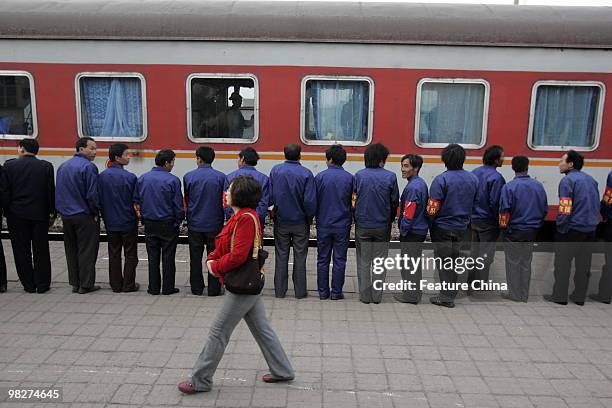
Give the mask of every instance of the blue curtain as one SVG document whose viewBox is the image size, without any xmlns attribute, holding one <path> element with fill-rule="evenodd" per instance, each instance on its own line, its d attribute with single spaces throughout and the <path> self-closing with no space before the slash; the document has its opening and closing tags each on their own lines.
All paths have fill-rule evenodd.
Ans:
<svg viewBox="0 0 612 408">
<path fill-rule="evenodd" d="M 424 83 L 421 89 L 421 97 L 419 131 L 419 140 L 423 143 L 439 143 L 480 144 L 483 137 L 482 133 L 485 90 L 484 85 L 478 84 L 444 83 Z"/>
<path fill-rule="evenodd" d="M 306 133 L 311 140 L 357 141 L 365 142 L 367 138 L 369 99 L 369 84 L 362 81 L 344 81 L 310 80 L 307 84 L 307 89 L 310 99 L 306 114 Z"/>
<path fill-rule="evenodd" d="M 599 88 L 582 86 L 539 86 L 537 91 L 532 143 L 537 146 L 592 146 L 594 142 L 594 132 L 599 96 Z"/>
<path fill-rule="evenodd" d="M 141 80 L 137 78 L 102 78 L 93 77 L 81 79 L 81 96 L 83 127 L 83 133 L 88 136 L 98 136 L 139 137 L 143 135 Z"/>
</svg>

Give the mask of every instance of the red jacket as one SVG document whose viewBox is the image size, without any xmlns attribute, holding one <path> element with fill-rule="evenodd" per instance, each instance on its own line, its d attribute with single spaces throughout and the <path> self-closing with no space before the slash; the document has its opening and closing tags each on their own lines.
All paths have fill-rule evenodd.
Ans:
<svg viewBox="0 0 612 408">
<path fill-rule="evenodd" d="M 227 223 L 215 239 L 215 249 L 208 255 L 207 260 L 213 260 L 211 267 L 213 273 L 219 276 L 220 281 L 223 285 L 223 275 L 243 264 L 247 261 L 248 257 L 252 255 L 253 245 L 255 237 L 255 224 L 252 218 L 247 215 L 242 215 L 248 212 L 258 217 L 257 212 L 249 208 L 244 208 L 239 211 L 230 218 Z M 236 229 L 234 245 L 230 253 L 231 239 L 234 229 Z"/>
</svg>

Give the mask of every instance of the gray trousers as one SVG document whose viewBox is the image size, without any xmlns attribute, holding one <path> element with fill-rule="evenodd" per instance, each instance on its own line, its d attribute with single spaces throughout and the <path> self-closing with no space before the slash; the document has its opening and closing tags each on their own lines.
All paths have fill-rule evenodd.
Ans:
<svg viewBox="0 0 612 408">
<path fill-rule="evenodd" d="M 605 239 L 604 245 L 605 263 L 602 267 L 602 272 L 599 284 L 599 289 L 598 296 L 601 300 L 609 302 L 612 298 L 612 220 L 608 220 L 604 226 L 603 233 L 604 241 Z"/>
<path fill-rule="evenodd" d="M 480 257 L 484 259 L 484 268 L 481 270 L 473 269 L 468 272 L 468 282 L 471 288 L 471 283 L 475 280 L 489 281 L 489 276 L 490 268 L 494 260 L 496 247 L 496 243 L 500 233 L 499 225 L 480 221 L 473 221 L 471 225 L 471 256 L 473 259 Z"/>
<path fill-rule="evenodd" d="M 390 227 L 378 228 L 362 228 L 357 226 L 355 232 L 357 273 L 360 301 L 367 303 L 373 302 L 380 303 L 382 299 L 382 290 L 375 290 L 372 283 L 376 280 L 385 281 L 386 274 L 386 270 L 379 274 L 372 274 L 372 264 L 374 258 L 383 258 L 388 256 L 390 233 Z"/>
<path fill-rule="evenodd" d="M 537 234 L 537 230 L 527 230 L 523 231 L 517 230 L 511 230 L 503 234 L 505 256 L 506 280 L 508 287 L 508 294 L 513 300 L 525 302 L 528 302 L 531 274 L 531 268 L 533 249 L 533 242 Z"/>
<path fill-rule="evenodd" d="M 419 263 L 418 267 L 414 270 L 409 270 L 401 267 L 401 274 L 402 280 L 413 283 L 416 288 L 415 290 L 404 289 L 402 293 L 397 295 L 396 299 L 400 299 L 406 302 L 410 302 L 417 303 L 421 301 L 422 296 L 422 292 L 420 289 L 420 282 L 422 279 L 422 265 Z M 402 258 L 405 255 L 411 258 L 416 259 L 421 258 L 423 246 L 422 243 L 426 240 L 426 235 L 409 234 L 400 236 Z"/>
<path fill-rule="evenodd" d="M 194 367 L 192 375 L 192 383 L 197 391 L 210 391 L 213 383 L 213 376 L 223 355 L 233 331 L 240 321 L 244 319 L 264 356 L 273 377 L 290 380 L 294 378 L 294 371 L 284 350 L 276 334 L 272 328 L 266 316 L 264 305 L 260 295 L 237 295 L 228 291 L 224 297 L 223 305 L 211 327 L 208 339 Z"/>
<path fill-rule="evenodd" d="M 95 268 L 99 247 L 99 242 L 100 226 L 99 221 L 90 215 L 80 215 L 72 217 L 63 218 L 64 243 L 70 286 L 88 289 L 94 287 L 96 272 Z"/>
<path fill-rule="evenodd" d="M 281 298 L 285 296 L 288 288 L 288 264 L 290 247 L 293 246 L 293 256 L 294 260 L 292 277 L 296 299 L 307 297 L 306 264 L 308 249 L 309 227 L 307 224 L 291 225 L 284 225 L 274 224 L 275 253 L 275 267 L 274 284 L 276 297 Z"/>
</svg>

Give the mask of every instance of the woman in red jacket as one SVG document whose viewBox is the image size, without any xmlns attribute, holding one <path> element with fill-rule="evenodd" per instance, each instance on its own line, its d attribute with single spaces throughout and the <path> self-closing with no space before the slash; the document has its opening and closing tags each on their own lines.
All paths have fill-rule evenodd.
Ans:
<svg viewBox="0 0 612 408">
<path fill-rule="evenodd" d="M 179 383 L 178 387 L 181 392 L 188 394 L 210 391 L 213 381 L 213 375 L 223 355 L 232 333 L 240 320 L 244 319 L 258 344 L 270 369 L 271 373 L 263 376 L 263 382 L 274 382 L 289 381 L 294 378 L 294 372 L 289 360 L 267 318 L 261 296 L 257 295 L 239 295 L 227 291 L 222 307 L 213 324 L 207 341 L 194 367 L 191 380 Z M 228 203 L 235 212 L 215 240 L 215 250 L 208 255 L 207 263 L 208 271 L 223 283 L 224 275 L 245 263 L 253 250 L 256 229 L 260 228 L 257 214 L 255 210 L 261 197 L 261 187 L 251 176 L 239 176 L 234 179 L 230 185 L 228 193 Z M 235 230 L 234 244 L 231 248 L 231 237 Z M 248 212 L 256 216 L 251 217 Z"/>
</svg>

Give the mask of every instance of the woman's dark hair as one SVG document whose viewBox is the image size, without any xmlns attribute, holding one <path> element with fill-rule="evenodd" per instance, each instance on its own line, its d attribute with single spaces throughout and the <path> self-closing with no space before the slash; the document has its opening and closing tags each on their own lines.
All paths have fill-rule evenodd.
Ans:
<svg viewBox="0 0 612 408">
<path fill-rule="evenodd" d="M 504 151 L 502 147 L 498 145 L 494 145 L 489 147 L 485 150 L 483 157 L 483 164 L 490 166 L 492 166 L 495 164 L 497 160 L 501 159 L 502 156 Z"/>
<path fill-rule="evenodd" d="M 524 156 L 514 156 L 511 163 L 512 165 L 512 169 L 517 173 L 523 173 L 528 171 L 529 161 L 528 157 Z"/>
<path fill-rule="evenodd" d="M 574 150 L 570 150 L 566 152 L 566 163 L 573 163 L 573 168 L 577 170 L 581 170 L 584 164 L 584 157 L 579 153 Z"/>
<path fill-rule="evenodd" d="M 260 184 L 252 177 L 248 175 L 241 175 L 234 178 L 230 184 L 231 202 L 233 206 L 240 208 L 247 208 L 256 209 L 261 198 L 262 192 Z"/>
<path fill-rule="evenodd" d="M 418 155 L 414 154 L 405 154 L 401 159 L 400 163 L 401 163 L 405 160 L 409 160 L 410 166 L 413 168 L 418 168 L 417 172 L 419 172 L 422 167 L 423 161 L 422 157 Z"/>
<path fill-rule="evenodd" d="M 239 152 L 239 157 L 243 160 L 245 164 L 252 166 L 256 166 L 260 157 L 255 149 L 251 147 L 246 147 Z"/>
<path fill-rule="evenodd" d="M 466 155 L 463 147 L 457 144 L 450 144 L 442 150 L 441 158 L 443 162 L 448 170 L 462 170 Z"/>
<path fill-rule="evenodd" d="M 332 161 L 334 165 L 342 166 L 346 161 L 347 154 L 345 150 L 342 146 L 337 144 L 338 145 L 333 145 L 328 148 L 325 153 L 326 155 L 326 159 Z"/>
<path fill-rule="evenodd" d="M 208 164 L 212 164 L 215 158 L 215 152 L 213 148 L 208 146 L 201 146 L 195 151 L 196 156 L 200 158 L 204 163 Z"/>
<path fill-rule="evenodd" d="M 110 161 L 116 161 L 117 158 L 122 156 L 127 149 L 129 148 L 126 144 L 122 143 L 115 143 L 117 144 L 112 144 L 109 149 L 109 157 Z"/>
<path fill-rule="evenodd" d="M 284 151 L 285 159 L 288 160 L 296 161 L 300 159 L 301 152 L 301 148 L 299 145 L 295 144 L 289 144 L 284 147 Z"/>
<path fill-rule="evenodd" d="M 155 158 L 155 162 L 156 166 L 163 166 L 167 163 L 171 162 L 175 157 L 175 153 L 171 150 L 163 149 L 165 150 L 160 150 L 157 154 Z"/>
<path fill-rule="evenodd" d="M 19 147 L 22 147 L 25 151 L 34 155 L 38 154 L 39 149 L 39 145 L 37 141 L 35 139 L 29 138 L 25 138 L 19 141 Z"/>
<path fill-rule="evenodd" d="M 86 136 L 84 137 L 79 138 L 75 144 L 76 152 L 79 152 L 79 149 L 82 148 L 86 148 L 89 141 L 95 142 L 95 140 L 91 137 Z"/>
<path fill-rule="evenodd" d="M 376 168 L 380 167 L 381 162 L 385 163 L 389 155 L 389 149 L 381 143 L 377 143 L 371 145 L 366 148 L 364 155 L 365 168 Z"/>
</svg>

